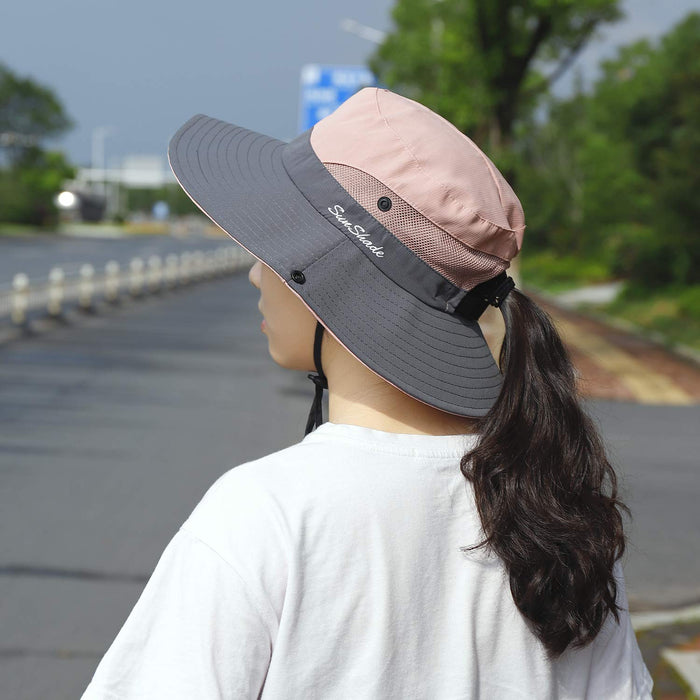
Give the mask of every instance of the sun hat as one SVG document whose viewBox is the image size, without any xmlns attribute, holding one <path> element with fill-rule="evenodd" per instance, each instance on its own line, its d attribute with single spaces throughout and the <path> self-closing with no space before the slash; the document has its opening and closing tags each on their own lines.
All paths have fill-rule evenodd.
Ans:
<svg viewBox="0 0 700 700">
<path fill-rule="evenodd" d="M 489 158 L 449 121 L 415 101 L 382 88 L 362 88 L 324 119 L 288 143 L 199 113 L 190 119 L 172 137 L 168 150 L 169 165 L 181 186 L 198 207 L 235 241 L 278 274 L 317 318 L 314 352 L 316 393 L 306 433 L 322 422 L 321 397 L 327 382 L 320 363 L 322 333 L 327 330 L 361 363 L 409 396 L 454 415 L 484 417 L 498 397 L 503 379 L 477 321 L 488 305 L 498 306 L 515 284 L 505 271 L 521 248 L 525 226 L 522 206 L 510 186 Z"/>
</svg>

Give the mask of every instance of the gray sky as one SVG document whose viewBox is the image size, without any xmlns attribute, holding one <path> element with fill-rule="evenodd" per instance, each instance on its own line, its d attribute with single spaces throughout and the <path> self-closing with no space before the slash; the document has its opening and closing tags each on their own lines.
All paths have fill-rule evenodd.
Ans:
<svg viewBox="0 0 700 700">
<path fill-rule="evenodd" d="M 212 0 L 184 3 L 179 0 L 121 0 L 109 3 L 97 0 L 6 0 L 0 14 L 0 60 L 21 76 L 27 76 L 53 89 L 76 124 L 75 129 L 51 146 L 63 149 L 75 164 L 90 165 L 93 127 L 108 125 L 115 128 L 104 140 L 107 164 L 128 154 L 158 154 L 165 158 L 168 139 L 184 121 L 199 111 L 285 140 L 296 136 L 300 68 L 307 63 L 362 64 L 375 47 L 370 42 L 340 29 L 340 22 L 345 16 L 379 29 L 390 30 L 392 0 L 354 0 L 353 4 L 322 0 L 227 2 Z M 700 0 L 623 0 L 628 18 L 603 30 L 601 38 L 588 47 L 577 63 L 590 80 L 601 57 L 613 55 L 615 45 L 662 34 L 691 10 L 700 10 Z M 563 79 L 559 92 L 566 90 L 571 81 Z"/>
</svg>

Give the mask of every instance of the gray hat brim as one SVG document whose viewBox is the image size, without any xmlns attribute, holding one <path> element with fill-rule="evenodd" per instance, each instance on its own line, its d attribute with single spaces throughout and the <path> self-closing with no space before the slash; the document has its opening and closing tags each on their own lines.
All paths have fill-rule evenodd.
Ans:
<svg viewBox="0 0 700 700">
<path fill-rule="evenodd" d="M 426 304 L 388 278 L 349 237 L 313 207 L 288 174 L 282 160 L 287 143 L 199 113 L 186 122 L 170 140 L 168 151 L 169 164 L 180 185 L 197 206 L 235 241 L 279 275 L 341 344 L 364 365 L 410 396 L 446 412 L 462 416 L 481 417 L 489 411 L 499 394 L 503 379 L 477 322 L 466 320 Z M 304 272 L 304 284 L 294 283 L 290 273 L 295 270 Z"/>
</svg>

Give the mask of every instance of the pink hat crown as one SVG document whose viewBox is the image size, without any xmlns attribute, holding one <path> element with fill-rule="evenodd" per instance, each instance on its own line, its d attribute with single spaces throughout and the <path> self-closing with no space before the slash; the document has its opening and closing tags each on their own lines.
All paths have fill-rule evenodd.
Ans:
<svg viewBox="0 0 700 700">
<path fill-rule="evenodd" d="M 329 172 L 353 198 L 388 230 L 427 264 L 456 285 L 467 290 L 505 270 L 520 250 L 525 227 L 523 210 L 517 196 L 493 163 L 472 141 L 447 120 L 419 103 L 384 89 L 364 88 L 350 98 L 334 112 L 314 126 L 310 138 L 312 149 Z M 388 197 L 392 204 L 386 211 L 376 206 L 381 197 Z"/>
</svg>

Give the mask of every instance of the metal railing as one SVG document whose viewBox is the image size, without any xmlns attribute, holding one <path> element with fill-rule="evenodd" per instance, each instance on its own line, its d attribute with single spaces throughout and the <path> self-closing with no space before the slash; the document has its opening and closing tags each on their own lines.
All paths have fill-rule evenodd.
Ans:
<svg viewBox="0 0 700 700">
<path fill-rule="evenodd" d="M 46 279 L 32 280 L 24 273 L 16 273 L 10 286 L 0 289 L 0 319 L 9 318 L 15 325 L 22 326 L 27 323 L 27 313 L 43 309 L 50 317 L 60 317 L 66 305 L 75 305 L 83 311 L 93 310 L 98 297 L 109 303 L 117 303 L 124 294 L 134 298 L 155 294 L 195 282 L 228 274 L 250 266 L 254 261 L 254 257 L 242 248 L 228 246 L 209 251 L 193 251 L 167 255 L 164 259 L 155 254 L 145 260 L 139 257 L 132 258 L 127 269 L 122 270 L 118 262 L 113 260 L 106 263 L 103 271 L 97 271 L 93 265 L 88 263 L 82 265 L 77 276 L 66 276 L 62 268 L 56 267 L 51 269 Z"/>
</svg>

